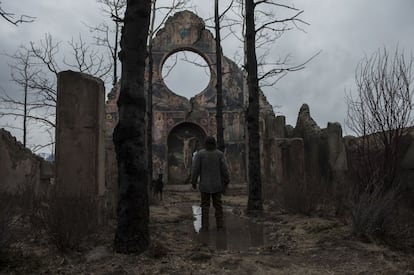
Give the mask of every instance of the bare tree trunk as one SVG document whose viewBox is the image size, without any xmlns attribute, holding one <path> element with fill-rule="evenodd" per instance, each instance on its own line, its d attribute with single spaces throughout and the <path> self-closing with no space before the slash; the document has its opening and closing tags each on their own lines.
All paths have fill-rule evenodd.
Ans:
<svg viewBox="0 0 414 275">
<path fill-rule="evenodd" d="M 16 84 L 22 88 L 22 95 L 9 95 L 3 88 L 0 92 L 0 118 L 4 116 L 7 117 L 14 117 L 14 119 L 21 118 L 22 126 L 17 128 L 22 130 L 22 142 L 24 147 L 28 147 L 28 136 L 30 124 L 41 122 L 47 119 L 32 115 L 32 111 L 40 108 L 42 102 L 39 102 L 36 95 L 33 91 L 34 89 L 33 84 L 39 75 L 39 70 L 35 68 L 36 64 L 33 60 L 34 56 L 30 49 L 28 49 L 22 46 L 12 55 L 7 55 L 13 59 L 14 64 L 9 65 L 11 70 L 11 80 Z"/>
<path fill-rule="evenodd" d="M 119 112 L 119 121 L 114 132 L 114 142 L 117 155 L 119 182 L 119 196 L 117 213 L 118 219 L 114 245 L 117 252 L 124 253 L 141 253 L 149 247 L 150 240 L 148 224 L 149 218 L 147 175 L 147 156 L 145 140 L 146 136 L 146 126 L 145 122 L 146 108 L 146 100 L 144 86 L 145 63 L 150 14 L 150 0 L 145 0 L 138 1 L 128 0 L 125 14 L 124 27 L 122 32 L 120 57 L 122 64 L 121 90 L 118 102 Z"/>
<path fill-rule="evenodd" d="M 117 83 L 118 79 L 118 71 L 117 67 L 118 55 L 117 57 L 118 51 L 119 32 L 119 22 L 115 22 L 116 28 L 115 33 L 114 44 L 114 48 L 112 56 L 113 61 L 113 80 L 112 84 L 114 88 L 115 87 Z"/>
<path fill-rule="evenodd" d="M 155 19 L 156 5 L 156 0 L 152 0 L 151 15 L 150 32 L 148 46 L 148 87 L 147 91 L 148 105 L 147 103 L 148 108 L 147 113 L 147 139 L 148 161 L 148 180 L 149 180 L 148 184 L 150 184 L 152 180 L 153 176 L 153 165 L 152 158 L 153 160 L 152 141 L 152 136 L 153 114 L 153 108 L 152 106 L 153 102 L 152 98 L 153 92 L 153 57 L 152 53 L 153 41 L 153 35 Z"/>
<path fill-rule="evenodd" d="M 215 30 L 216 38 L 215 36 L 216 48 L 216 70 L 217 74 L 216 93 L 216 115 L 217 137 L 218 149 L 224 152 L 225 146 L 224 142 L 223 125 L 223 106 L 222 83 L 222 62 L 221 57 L 222 51 L 221 47 L 220 26 L 219 9 L 219 5 L 218 0 L 215 0 Z"/>
<path fill-rule="evenodd" d="M 28 67 L 28 65 L 26 62 L 24 69 L 25 80 L 24 87 L 24 103 L 23 122 L 23 146 L 26 147 L 27 143 L 27 125 L 28 107 L 28 75 L 27 71 Z"/>
<path fill-rule="evenodd" d="M 248 210 L 262 210 L 262 197 L 260 168 L 260 147 L 259 124 L 259 116 L 260 112 L 259 103 L 259 91 L 257 71 L 257 61 L 255 49 L 255 30 L 254 11 L 255 5 L 253 0 L 245 0 L 246 16 L 246 45 L 247 63 L 245 66 L 247 70 L 247 81 L 249 93 L 249 100 L 247 112 L 248 142 L 248 155 L 249 187 Z"/>
<path fill-rule="evenodd" d="M 123 19 L 121 15 L 125 9 L 127 0 L 96 0 L 98 4 L 102 4 L 101 8 L 103 13 L 107 16 L 111 18 L 115 26 L 113 30 L 110 26 L 105 23 L 101 23 L 101 24 L 95 27 L 89 27 L 91 31 L 95 32 L 98 35 L 95 37 L 97 45 L 106 47 L 110 54 L 112 59 L 111 63 L 112 77 L 112 84 L 114 88 L 118 81 L 118 45 L 119 41 L 120 27 L 123 22 Z M 114 34 L 113 41 L 110 35 L 113 31 Z"/>
</svg>

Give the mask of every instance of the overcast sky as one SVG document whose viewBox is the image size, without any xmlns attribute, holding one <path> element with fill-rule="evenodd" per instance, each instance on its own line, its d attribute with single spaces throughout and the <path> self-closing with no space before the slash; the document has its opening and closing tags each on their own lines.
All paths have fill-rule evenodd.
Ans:
<svg viewBox="0 0 414 275">
<path fill-rule="evenodd" d="M 392 50 L 398 45 L 400 49 L 404 49 L 407 53 L 411 53 L 414 46 L 414 1 L 410 0 L 291 0 L 282 3 L 291 2 L 298 8 L 305 10 L 301 18 L 311 25 L 302 27 L 304 31 L 293 30 L 286 33 L 272 47 L 268 60 L 276 59 L 290 54 L 292 64 L 303 62 L 318 51 L 322 52 L 301 71 L 289 74 L 272 87 L 264 89 L 270 103 L 274 106 L 281 106 L 274 111 L 285 116 L 289 124 L 295 125 L 298 111 L 302 103 L 308 103 L 313 117 L 321 127 L 325 127 L 328 121 L 344 122 L 347 107 L 344 102 L 345 90 L 354 90 L 354 71 L 359 61 L 366 55 L 370 55 L 379 48 L 384 46 Z M 16 27 L 4 21 L 0 21 L 0 52 L 13 53 L 19 45 L 27 45 L 31 41 L 39 41 L 45 33 L 51 33 L 55 39 L 65 42 L 82 32 L 86 41 L 90 35 L 83 23 L 97 26 L 104 18 L 95 0 L 73 0 L 69 1 L 55 0 L 3 0 L 2 5 L 5 10 L 19 14 L 26 14 L 36 17 L 33 23 L 20 25 Z M 0 59 L 0 87 L 12 91 L 10 80 L 9 59 L 1 54 Z M 199 0 L 193 2 L 199 15 L 204 18 L 211 16 L 213 11 L 213 1 Z M 223 50 L 226 56 L 232 59 L 239 43 L 230 37 L 223 42 Z M 0 118 L 0 128 L 5 120 Z M 14 132 L 20 140 L 18 132 Z"/>
</svg>

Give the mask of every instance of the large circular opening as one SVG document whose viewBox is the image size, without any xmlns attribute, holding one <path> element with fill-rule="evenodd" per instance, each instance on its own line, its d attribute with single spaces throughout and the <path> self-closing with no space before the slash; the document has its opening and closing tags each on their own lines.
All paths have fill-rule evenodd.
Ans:
<svg viewBox="0 0 414 275">
<path fill-rule="evenodd" d="M 190 51 L 180 51 L 173 54 L 167 58 L 162 67 L 162 77 L 165 84 L 171 91 L 178 95 L 185 97 L 189 99 L 203 91 L 208 85 L 210 81 L 210 69 L 205 59 L 198 54 Z"/>
</svg>

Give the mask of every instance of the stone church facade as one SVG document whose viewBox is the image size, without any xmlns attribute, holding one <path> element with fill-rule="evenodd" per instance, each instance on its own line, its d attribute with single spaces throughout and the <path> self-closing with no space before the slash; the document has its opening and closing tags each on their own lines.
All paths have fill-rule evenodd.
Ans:
<svg viewBox="0 0 414 275">
<path fill-rule="evenodd" d="M 193 152 L 203 146 L 204 140 L 209 135 L 216 136 L 216 75 L 215 61 L 216 57 L 214 37 L 210 31 L 206 29 L 203 20 L 190 11 L 183 11 L 176 14 L 168 19 L 164 28 L 159 31 L 154 39 L 153 54 L 154 63 L 153 72 L 153 155 L 154 178 L 159 173 L 163 173 L 167 184 L 183 184 L 188 182 Z M 247 107 L 246 103 L 248 94 L 244 87 L 242 70 L 228 58 L 222 56 L 223 86 L 223 100 L 224 104 L 223 115 L 224 137 L 226 148 L 225 152 L 229 165 L 232 181 L 236 183 L 246 183 L 246 133 L 245 112 Z M 201 56 L 209 66 L 211 77 L 207 87 L 190 99 L 178 95 L 171 91 L 164 82 L 161 73 L 164 62 L 173 54 L 183 50 L 193 52 Z M 106 105 L 106 128 L 107 143 L 111 143 L 112 133 L 117 121 L 117 102 L 119 90 L 119 86 L 109 94 L 109 99 Z M 113 177 L 113 168 L 108 167 L 108 165 L 114 165 L 113 146 L 107 144 L 107 171 L 108 177 Z M 272 108 L 261 93 L 262 116 L 274 116 Z M 187 77 L 191 77 L 190 71 Z"/>
</svg>

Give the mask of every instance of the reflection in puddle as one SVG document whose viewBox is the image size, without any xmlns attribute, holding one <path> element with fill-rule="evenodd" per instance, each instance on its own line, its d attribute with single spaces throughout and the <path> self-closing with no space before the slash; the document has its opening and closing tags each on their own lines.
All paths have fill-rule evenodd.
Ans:
<svg viewBox="0 0 414 275">
<path fill-rule="evenodd" d="M 194 218 L 194 223 L 193 221 L 195 231 L 196 231 L 198 234 L 201 228 L 201 208 L 200 206 L 192 205 L 192 211 Z"/>
<path fill-rule="evenodd" d="M 224 222 L 225 227 L 224 230 L 217 231 L 215 228 L 214 208 L 210 209 L 210 230 L 200 232 L 201 224 L 201 207 L 196 205 L 192 205 L 192 210 L 194 218 L 194 229 L 196 233 L 196 238 L 199 242 L 216 248 L 222 250 L 238 250 L 240 251 L 247 250 L 252 247 L 257 247 L 265 245 L 267 241 L 266 241 L 264 229 L 263 225 L 253 222 L 249 219 L 239 217 L 231 213 L 231 209 L 225 207 Z"/>
</svg>

